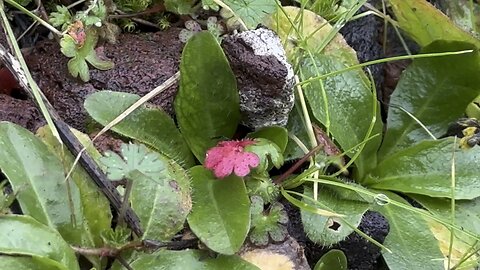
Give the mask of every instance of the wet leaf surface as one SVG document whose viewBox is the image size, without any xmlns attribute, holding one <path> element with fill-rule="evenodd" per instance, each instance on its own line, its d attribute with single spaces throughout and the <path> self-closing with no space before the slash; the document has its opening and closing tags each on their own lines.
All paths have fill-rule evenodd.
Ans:
<svg viewBox="0 0 480 270">
<path fill-rule="evenodd" d="M 221 48 L 213 35 L 208 32 L 201 32 L 190 39 L 184 48 L 180 65 L 180 87 L 174 102 L 175 111 L 180 129 L 192 151 L 199 161 L 203 162 L 207 150 L 216 145 L 219 140 L 233 137 L 240 119 L 239 110 L 239 99 L 235 77 Z"/>
<path fill-rule="evenodd" d="M 200 239 L 204 243 L 211 249 L 219 253 L 230 255 L 238 251 L 245 240 L 250 227 L 250 204 L 245 185 L 242 178 L 235 176 L 230 176 L 220 180 L 216 179 L 211 172 L 201 166 L 197 166 L 190 169 L 190 173 L 192 177 L 193 203 L 192 211 L 188 217 L 188 222 L 192 230 Z"/>
</svg>

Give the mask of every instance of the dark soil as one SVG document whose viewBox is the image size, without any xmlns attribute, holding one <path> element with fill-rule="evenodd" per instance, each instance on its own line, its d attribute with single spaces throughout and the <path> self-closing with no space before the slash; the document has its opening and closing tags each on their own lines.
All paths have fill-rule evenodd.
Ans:
<svg viewBox="0 0 480 270">
<path fill-rule="evenodd" d="M 115 63 L 115 68 L 107 71 L 100 71 L 91 69 L 90 74 L 91 79 L 87 84 L 71 77 L 66 68 L 68 59 L 61 54 L 58 43 L 50 41 L 40 43 L 27 58 L 28 63 L 32 73 L 39 86 L 63 119 L 70 125 L 85 132 L 87 114 L 83 107 L 83 102 L 87 96 L 97 91 L 105 89 L 116 91 L 133 93 L 143 96 L 173 75 L 178 69 L 180 56 L 183 45 L 178 39 L 179 28 L 172 28 L 164 32 L 139 34 L 139 35 L 121 34 L 116 44 L 105 44 L 103 49 L 106 56 Z M 172 104 L 177 86 L 172 86 L 150 101 L 162 107 L 167 113 L 174 113 Z"/>
</svg>

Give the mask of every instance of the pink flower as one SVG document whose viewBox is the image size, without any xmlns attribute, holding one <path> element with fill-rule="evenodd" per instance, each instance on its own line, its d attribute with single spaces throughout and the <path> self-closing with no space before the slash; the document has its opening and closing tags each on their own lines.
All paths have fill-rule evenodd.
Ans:
<svg viewBox="0 0 480 270">
<path fill-rule="evenodd" d="M 249 152 L 245 152 L 244 148 L 255 143 L 253 140 L 249 139 L 238 141 L 226 141 L 220 142 L 214 147 L 208 150 L 206 154 L 205 165 L 207 169 L 213 170 L 214 174 L 217 178 L 224 178 L 234 172 L 235 175 L 243 177 L 250 173 L 250 168 L 253 168 L 259 165 L 260 159 L 256 154 Z"/>
</svg>

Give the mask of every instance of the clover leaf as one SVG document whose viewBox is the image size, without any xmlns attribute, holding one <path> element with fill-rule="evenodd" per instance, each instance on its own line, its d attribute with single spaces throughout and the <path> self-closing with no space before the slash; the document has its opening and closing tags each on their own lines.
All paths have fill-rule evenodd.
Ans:
<svg viewBox="0 0 480 270">
<path fill-rule="evenodd" d="M 69 34 L 64 35 L 60 41 L 61 51 L 67 57 L 71 58 L 68 63 L 68 70 L 73 77 L 80 77 L 81 80 L 85 82 L 89 81 L 90 77 L 87 62 L 99 70 L 107 70 L 113 68 L 113 62 L 104 60 L 99 58 L 95 49 L 98 39 L 97 35 L 93 29 L 85 30 L 85 38 L 82 45 Z"/>
<path fill-rule="evenodd" d="M 159 153 L 148 151 L 147 147 L 143 145 L 131 144 L 122 144 L 121 149 L 122 157 L 111 151 L 107 151 L 104 156 L 100 160 L 107 168 L 107 175 L 110 180 L 120 180 L 124 178 L 131 179 L 135 178 L 140 173 L 154 180 L 159 179 L 162 175 L 165 168 L 164 164 L 159 158 Z"/>
<path fill-rule="evenodd" d="M 50 17 L 49 21 L 53 26 L 57 27 L 61 26 L 61 29 L 64 30 L 71 24 L 72 20 L 72 16 L 70 12 L 67 7 L 58 5 L 57 4 L 56 9 L 58 11 L 50 13 Z"/>
<path fill-rule="evenodd" d="M 255 153 L 260 159 L 260 163 L 256 170 L 259 172 L 263 172 L 270 169 L 274 166 L 279 169 L 283 164 L 284 160 L 281 149 L 278 145 L 267 139 L 261 138 L 255 138 L 255 144 L 247 146 L 245 150 Z"/>
<path fill-rule="evenodd" d="M 258 24 L 262 23 L 265 18 L 270 14 L 276 11 L 277 5 L 276 1 L 266 0 L 245 0 L 241 1 L 235 0 L 222 0 L 233 12 L 238 17 L 243 21 L 248 29 L 252 29 L 256 28 Z M 226 25 L 231 25 L 228 21 Z M 230 23 L 234 24 L 233 22 Z"/>
<path fill-rule="evenodd" d="M 288 233 L 285 225 L 288 223 L 288 214 L 285 212 L 281 203 L 277 202 L 271 205 L 268 213 L 264 213 L 264 204 L 262 198 L 257 196 L 251 196 L 251 221 L 250 240 L 253 244 L 261 246 L 263 245 L 267 245 L 270 239 L 277 242 L 284 240 Z"/>
</svg>

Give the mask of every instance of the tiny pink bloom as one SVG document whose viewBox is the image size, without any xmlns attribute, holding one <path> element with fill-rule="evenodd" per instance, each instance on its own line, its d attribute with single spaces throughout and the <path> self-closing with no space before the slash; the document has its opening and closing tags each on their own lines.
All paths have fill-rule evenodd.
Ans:
<svg viewBox="0 0 480 270">
<path fill-rule="evenodd" d="M 255 143 L 253 140 L 249 139 L 239 141 L 224 141 L 219 143 L 214 147 L 208 150 L 206 154 L 205 165 L 207 169 L 213 170 L 214 174 L 217 178 L 223 178 L 229 175 L 233 172 L 235 175 L 243 177 L 250 173 L 250 168 L 253 168 L 259 165 L 260 159 L 255 153 L 247 152 L 243 149 L 247 146 Z"/>
</svg>

